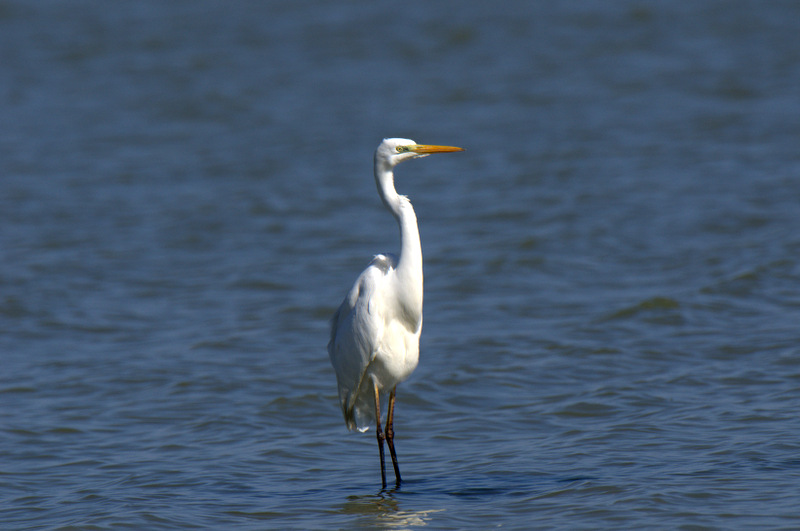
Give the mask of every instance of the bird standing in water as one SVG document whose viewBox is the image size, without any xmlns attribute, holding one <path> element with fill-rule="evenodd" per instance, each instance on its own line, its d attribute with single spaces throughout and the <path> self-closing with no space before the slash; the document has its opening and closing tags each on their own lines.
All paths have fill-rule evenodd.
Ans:
<svg viewBox="0 0 800 531">
<path fill-rule="evenodd" d="M 394 184 L 394 167 L 401 162 L 437 153 L 464 151 L 457 147 L 418 144 L 409 139 L 391 138 L 382 140 L 374 155 L 374 174 L 380 198 L 397 221 L 400 229 L 400 254 L 377 254 L 358 278 L 333 317 L 328 352 L 337 377 L 339 399 L 348 429 L 366 430 L 375 421 L 380 455 L 382 486 L 386 489 L 386 476 L 384 460 L 384 440 L 388 445 L 398 487 L 401 480 L 394 444 L 393 420 L 396 385 L 409 377 L 418 364 L 420 335 L 422 325 L 423 279 L 421 245 L 416 215 L 409 199 L 397 193 Z M 389 395 L 385 432 L 381 425 L 380 397 L 388 391 Z"/>
</svg>

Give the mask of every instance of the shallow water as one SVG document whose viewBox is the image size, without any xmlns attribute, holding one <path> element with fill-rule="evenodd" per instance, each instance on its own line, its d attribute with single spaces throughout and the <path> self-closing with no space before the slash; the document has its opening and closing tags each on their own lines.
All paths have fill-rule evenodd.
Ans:
<svg viewBox="0 0 800 531">
<path fill-rule="evenodd" d="M 508 3 L 503 11 L 484 3 L 388 4 L 377 2 L 142 2 L 110 5 L 0 2 L 0 75 L 3 79 L 0 142 L 0 517 L 3 528 L 437 528 L 794 528 L 800 525 L 800 330 L 798 201 L 800 166 L 800 9 L 794 2 Z M 397 229 L 377 198 L 371 175 L 371 153 L 384 135 L 467 147 L 467 152 L 409 163 L 398 170 L 398 190 L 411 196 L 419 217 L 425 257 L 426 296 L 420 367 L 398 390 L 396 440 L 404 484 L 381 493 L 374 436 L 346 433 L 327 354 L 328 319 L 372 254 L 397 249 Z"/>
</svg>

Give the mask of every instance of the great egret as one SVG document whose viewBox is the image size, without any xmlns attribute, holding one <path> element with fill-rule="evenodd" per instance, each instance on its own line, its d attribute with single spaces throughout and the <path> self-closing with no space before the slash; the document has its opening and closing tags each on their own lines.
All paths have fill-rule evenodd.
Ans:
<svg viewBox="0 0 800 531">
<path fill-rule="evenodd" d="M 376 422 L 381 468 L 382 487 L 387 488 L 383 445 L 385 439 L 390 452 L 397 485 L 402 483 L 393 442 L 393 414 L 396 385 L 408 378 L 418 364 L 420 335 L 422 323 L 423 279 L 421 245 L 415 212 L 408 198 L 395 191 L 393 168 L 401 162 L 437 153 L 464 151 L 456 146 L 419 145 L 410 139 L 392 138 L 382 140 L 374 155 L 374 174 L 380 199 L 396 219 L 400 229 L 400 255 L 377 254 L 358 278 L 333 317 L 328 352 L 337 377 L 339 399 L 348 429 L 367 430 L 370 423 Z M 381 429 L 380 395 L 389 391 L 389 398 L 385 432 Z"/>
</svg>

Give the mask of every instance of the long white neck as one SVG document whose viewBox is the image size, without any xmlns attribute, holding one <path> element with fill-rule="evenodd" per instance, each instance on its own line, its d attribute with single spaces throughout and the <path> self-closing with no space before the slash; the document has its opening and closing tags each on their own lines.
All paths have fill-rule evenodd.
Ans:
<svg viewBox="0 0 800 531">
<path fill-rule="evenodd" d="M 409 326 L 415 329 L 421 324 L 423 295 L 423 276 L 421 242 L 415 212 L 408 198 L 397 193 L 394 184 L 394 175 L 391 167 L 380 165 L 376 160 L 375 175 L 378 192 L 385 206 L 393 214 L 399 225 L 401 248 L 395 273 L 398 284 L 396 292 L 398 297 L 398 301 L 403 309 L 404 317 L 409 320 Z"/>
</svg>

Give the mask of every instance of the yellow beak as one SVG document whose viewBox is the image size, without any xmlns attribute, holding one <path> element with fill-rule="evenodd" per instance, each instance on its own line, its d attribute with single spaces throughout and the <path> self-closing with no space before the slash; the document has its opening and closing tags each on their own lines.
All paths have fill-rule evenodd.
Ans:
<svg viewBox="0 0 800 531">
<path fill-rule="evenodd" d="M 451 146 L 431 145 L 425 145 L 415 144 L 417 145 L 408 146 L 408 150 L 420 154 L 443 153 L 451 152 L 455 152 L 464 151 L 464 148 Z"/>
</svg>

